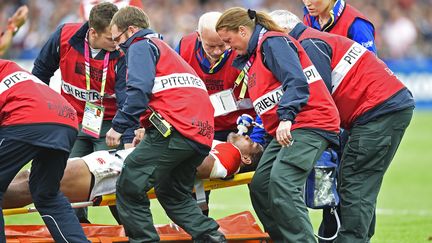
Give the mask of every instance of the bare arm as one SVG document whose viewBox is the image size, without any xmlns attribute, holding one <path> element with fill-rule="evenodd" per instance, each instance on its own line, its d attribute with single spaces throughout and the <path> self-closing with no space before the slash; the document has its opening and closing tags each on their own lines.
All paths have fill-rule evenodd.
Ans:
<svg viewBox="0 0 432 243">
<path fill-rule="evenodd" d="M 13 36 L 18 29 L 24 24 L 27 19 L 28 15 L 28 10 L 27 6 L 24 5 L 19 8 L 18 9 L 10 19 L 9 17 L 7 29 L 4 31 L 0 38 L 0 56 L 4 55 L 4 54 L 7 50 L 11 44 Z"/>
<path fill-rule="evenodd" d="M 200 179 L 205 179 L 209 178 L 215 162 L 215 159 L 210 155 L 208 155 L 203 161 L 201 165 L 197 167 L 197 172 L 196 177 L 198 177 Z"/>
</svg>

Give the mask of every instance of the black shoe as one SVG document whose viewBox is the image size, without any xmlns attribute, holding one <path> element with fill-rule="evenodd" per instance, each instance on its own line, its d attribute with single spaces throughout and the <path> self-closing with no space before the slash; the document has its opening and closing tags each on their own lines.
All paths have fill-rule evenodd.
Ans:
<svg viewBox="0 0 432 243">
<path fill-rule="evenodd" d="M 194 243 L 226 243 L 227 241 L 224 235 L 218 231 L 212 231 L 214 232 L 204 234 L 200 236 L 194 240 Z"/>
</svg>

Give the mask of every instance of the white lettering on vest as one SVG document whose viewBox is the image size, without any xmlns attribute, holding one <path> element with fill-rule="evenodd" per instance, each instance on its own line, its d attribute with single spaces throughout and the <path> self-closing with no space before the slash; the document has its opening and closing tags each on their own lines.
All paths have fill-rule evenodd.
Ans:
<svg viewBox="0 0 432 243">
<path fill-rule="evenodd" d="M 265 113 L 275 107 L 279 102 L 283 94 L 282 86 L 279 86 L 278 88 L 263 95 L 257 99 L 253 102 L 254 108 L 257 114 L 261 115 Z"/>
<path fill-rule="evenodd" d="M 343 56 L 332 72 L 332 94 L 336 91 L 338 87 L 347 74 L 360 58 L 365 52 L 366 54 L 367 49 L 361 45 L 355 42 L 348 50 Z"/>
<path fill-rule="evenodd" d="M 87 91 L 86 89 L 82 89 L 72 85 L 68 83 L 63 80 L 61 88 L 64 93 L 69 94 L 73 96 L 77 99 L 83 101 L 95 102 L 96 101 L 100 99 L 100 94 L 99 92 L 95 90 L 91 90 Z M 88 96 L 88 100 L 87 98 Z"/>
<path fill-rule="evenodd" d="M 310 84 L 317 81 L 322 79 L 319 73 L 314 65 L 312 65 L 304 69 L 303 70 L 305 77 L 306 75 L 307 81 Z"/>
<path fill-rule="evenodd" d="M 207 92 L 206 86 L 202 80 L 196 76 L 188 73 L 175 73 L 164 76 L 160 76 L 155 78 L 154 87 L 153 85 L 152 93 L 155 93 L 163 91 L 174 88 L 198 88 L 203 90 Z"/>
<path fill-rule="evenodd" d="M 0 87 L 0 94 L 7 90 L 16 84 L 25 81 L 32 81 L 40 84 L 47 85 L 44 83 L 36 77 L 26 72 L 21 71 L 17 71 L 7 76 L 1 80 Z"/>
</svg>

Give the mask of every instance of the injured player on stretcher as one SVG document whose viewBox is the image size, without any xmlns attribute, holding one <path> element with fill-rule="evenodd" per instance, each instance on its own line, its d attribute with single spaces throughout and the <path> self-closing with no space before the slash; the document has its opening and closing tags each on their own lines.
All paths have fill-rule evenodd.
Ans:
<svg viewBox="0 0 432 243">
<path fill-rule="evenodd" d="M 116 181 L 121 171 L 125 158 L 132 152 L 134 148 L 115 151 L 97 151 L 81 158 L 69 158 L 61 183 L 60 189 L 69 200 L 71 202 L 81 202 L 91 200 L 98 196 L 114 193 L 116 186 Z M 233 175 L 239 171 L 242 167 L 250 167 L 247 171 L 253 170 L 256 166 L 263 152 L 262 146 L 254 142 L 247 136 L 230 133 L 226 142 L 214 141 L 213 148 L 208 156 L 203 160 L 202 164 L 198 167 L 196 176 L 201 179 L 210 178 L 225 178 Z M 3 209 L 22 207 L 32 203 L 28 183 L 31 172 L 27 170 L 19 173 L 13 180 L 6 192 L 2 203 Z"/>
</svg>

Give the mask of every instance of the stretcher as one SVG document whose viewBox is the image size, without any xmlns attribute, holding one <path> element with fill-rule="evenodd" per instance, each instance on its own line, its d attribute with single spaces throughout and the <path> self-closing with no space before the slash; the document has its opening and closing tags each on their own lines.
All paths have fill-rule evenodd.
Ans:
<svg viewBox="0 0 432 243">
<path fill-rule="evenodd" d="M 271 242 L 268 234 L 263 232 L 258 225 L 250 212 L 246 211 L 217 220 L 220 226 L 220 231 L 224 233 L 229 242 L 243 242 L 247 243 L 260 242 Z M 54 242 L 47 229 L 44 225 L 7 225 L 5 229 L 7 239 L 7 243 L 41 243 Z M 118 242 L 127 242 L 123 227 L 118 225 L 82 224 L 85 234 L 91 242 L 99 242 L 103 243 Z M 228 180 L 216 179 L 209 179 L 203 180 L 203 186 L 205 191 L 247 184 L 251 181 L 254 172 L 248 172 L 235 175 L 232 179 Z M 172 223 L 165 225 L 155 225 L 162 242 L 167 242 L 171 241 L 180 242 L 191 242 L 191 237 L 179 227 Z M 90 206 L 106 206 L 115 205 L 115 193 L 98 197 L 92 201 L 86 202 L 74 203 L 71 205 L 75 208 Z M 14 209 L 7 209 L 3 210 L 3 215 L 25 214 L 23 213 L 37 212 L 36 208 L 18 208 Z M 153 188 L 148 193 L 149 198 L 156 198 Z"/>
<path fill-rule="evenodd" d="M 246 184 L 250 183 L 253 176 L 254 172 L 248 172 L 244 173 L 236 174 L 233 178 L 228 180 L 222 179 L 204 179 L 203 182 L 204 190 L 206 191 L 224 188 Z M 110 206 L 115 205 L 116 199 L 115 194 L 108 194 L 96 197 L 93 201 L 73 203 L 71 204 L 73 208 L 78 208 L 92 206 Z M 3 216 L 22 214 L 37 212 L 37 209 L 33 207 L 28 208 L 24 207 L 23 208 L 3 209 Z M 156 196 L 153 187 L 147 194 L 150 199 L 156 198 Z"/>
<path fill-rule="evenodd" d="M 270 242 L 270 239 L 267 233 L 262 232 L 251 213 L 247 211 L 228 216 L 217 221 L 220 226 L 219 230 L 224 234 L 229 242 L 247 243 Z M 13 225 L 5 227 L 7 243 L 50 243 L 54 242 L 46 226 L 42 225 Z M 123 227 L 119 225 L 82 224 L 85 234 L 91 242 L 109 243 L 116 242 L 128 242 L 128 239 L 125 235 Z M 168 224 L 164 225 L 155 225 L 162 242 L 191 242 L 192 240 L 188 234 L 175 224 Z"/>
</svg>

